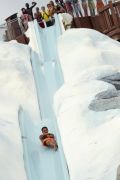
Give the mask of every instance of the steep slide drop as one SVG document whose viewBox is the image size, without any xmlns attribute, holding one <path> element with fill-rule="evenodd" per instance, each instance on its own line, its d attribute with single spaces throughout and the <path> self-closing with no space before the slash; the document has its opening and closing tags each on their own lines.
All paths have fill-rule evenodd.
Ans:
<svg viewBox="0 0 120 180">
<path fill-rule="evenodd" d="M 60 26 L 58 20 L 56 16 L 56 23 L 54 26 L 44 29 L 40 29 L 36 21 L 30 23 L 29 34 L 30 40 L 30 44 L 32 49 L 31 54 L 31 62 L 35 79 L 38 99 L 40 114 L 41 118 L 40 125 L 36 131 L 36 138 L 33 140 L 29 132 L 26 132 L 25 125 L 29 120 L 29 113 L 25 112 L 20 107 L 19 113 L 19 117 L 21 130 L 23 141 L 24 151 L 25 163 L 26 171 L 28 176 L 28 180 L 65 180 L 69 180 L 69 175 L 62 147 L 58 128 L 56 119 L 53 108 L 53 97 L 56 91 L 63 83 L 63 79 L 58 59 L 57 48 L 57 38 L 60 34 Z M 57 152 L 55 152 L 42 146 L 38 138 L 38 135 L 42 126 L 47 126 L 51 132 L 55 134 L 58 144 L 59 148 Z"/>
</svg>

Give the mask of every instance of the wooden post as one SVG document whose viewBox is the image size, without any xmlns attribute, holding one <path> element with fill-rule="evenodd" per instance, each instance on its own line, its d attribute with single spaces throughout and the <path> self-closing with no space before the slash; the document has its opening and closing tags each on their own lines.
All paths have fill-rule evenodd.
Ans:
<svg viewBox="0 0 120 180">
<path fill-rule="evenodd" d="M 116 14 L 117 12 L 116 13 L 114 6 L 113 8 L 113 4 L 112 1 L 109 1 L 109 5 L 111 12 L 111 13 L 115 27 L 118 27 L 119 26 Z"/>
</svg>

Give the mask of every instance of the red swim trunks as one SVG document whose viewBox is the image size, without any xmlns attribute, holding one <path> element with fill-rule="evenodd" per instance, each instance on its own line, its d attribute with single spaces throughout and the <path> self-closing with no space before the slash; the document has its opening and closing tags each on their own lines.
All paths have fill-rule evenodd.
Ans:
<svg viewBox="0 0 120 180">
<path fill-rule="evenodd" d="M 49 142 L 55 143 L 55 142 L 54 138 L 45 138 L 42 142 L 44 146 L 49 146 Z"/>
</svg>

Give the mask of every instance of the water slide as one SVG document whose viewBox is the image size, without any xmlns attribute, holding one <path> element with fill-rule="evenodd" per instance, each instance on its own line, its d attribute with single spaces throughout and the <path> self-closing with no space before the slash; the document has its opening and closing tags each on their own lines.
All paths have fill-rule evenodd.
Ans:
<svg viewBox="0 0 120 180">
<path fill-rule="evenodd" d="M 55 19 L 55 25 L 48 28 L 42 29 L 39 26 L 36 21 L 30 23 L 29 26 L 28 34 L 30 38 L 31 54 L 31 62 L 35 81 L 38 100 L 38 103 L 40 115 L 39 126 L 35 129 L 31 122 L 32 122 L 30 118 L 29 112 L 25 111 L 23 107 L 20 107 L 18 114 L 19 122 L 20 124 L 21 134 L 23 145 L 24 159 L 26 172 L 28 180 L 68 180 L 70 179 L 67 165 L 63 150 L 60 136 L 56 118 L 54 111 L 53 105 L 53 101 L 54 95 L 58 88 L 62 85 L 63 81 L 62 72 L 60 67 L 58 55 L 57 50 L 57 40 L 58 38 L 64 30 L 60 19 L 56 14 Z M 40 144 L 39 137 L 40 130 L 42 126 L 47 126 L 51 132 L 55 134 L 58 144 L 58 151 L 54 151 L 45 147 Z M 34 131 L 34 136 L 30 133 Z M 27 128 L 29 123 L 29 129 Z"/>
</svg>

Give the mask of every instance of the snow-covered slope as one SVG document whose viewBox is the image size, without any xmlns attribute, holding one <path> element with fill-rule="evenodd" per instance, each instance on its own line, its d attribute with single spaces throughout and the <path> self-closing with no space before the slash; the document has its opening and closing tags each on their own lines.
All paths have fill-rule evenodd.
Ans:
<svg viewBox="0 0 120 180">
<path fill-rule="evenodd" d="M 96 31 L 88 29 L 74 29 L 66 32 L 63 35 L 59 40 L 59 55 L 63 73 L 65 82 L 61 89 L 56 93 L 55 100 L 55 107 L 64 150 L 67 159 L 71 180 L 115 180 L 116 176 L 117 168 L 120 162 L 120 110 L 119 101 L 120 59 L 120 45 L 119 43 Z"/>
<path fill-rule="evenodd" d="M 120 94 L 119 90 L 120 86 L 119 82 L 120 78 L 119 68 L 120 62 L 120 47 L 119 43 L 95 31 L 87 29 L 77 29 L 65 32 L 59 41 L 59 51 L 60 61 L 65 82 L 63 86 L 58 91 L 55 96 L 55 109 L 62 140 L 63 147 L 70 174 L 70 180 L 115 180 L 117 168 L 120 162 L 120 145 L 119 141 L 120 137 L 120 100 Z M 27 46 L 18 44 L 14 41 L 7 43 L 0 42 L 0 114 L 0 141 L 1 145 L 0 156 L 0 180 L 27 180 L 24 166 L 22 142 L 18 119 L 18 110 L 21 105 L 29 115 L 26 119 L 25 128 L 28 140 L 27 142 L 29 153 L 29 161 L 27 162 L 32 167 L 33 179 L 41 177 L 48 177 L 50 172 L 46 174 L 44 163 L 47 162 L 47 167 L 50 170 L 48 161 L 50 153 L 41 146 L 38 138 L 41 126 L 47 124 L 53 132 L 56 132 L 54 127 L 52 126 L 53 118 L 55 118 L 54 113 L 52 108 L 53 96 L 56 90 L 61 84 L 57 82 L 58 70 L 60 76 L 61 70 L 55 67 L 55 57 L 58 58 L 57 53 L 53 59 L 52 46 L 48 48 L 51 59 L 43 53 L 40 57 L 37 53 L 42 50 L 38 49 L 34 49 L 34 53 L 38 55 L 34 59 L 38 64 L 37 70 L 42 76 L 38 77 L 41 97 L 40 106 L 42 105 L 42 116 L 44 113 L 44 119 L 40 125 L 40 120 L 35 87 L 30 61 L 30 50 Z M 51 157 L 53 164 L 52 169 L 54 173 L 54 166 L 57 172 L 54 177 L 60 179 L 61 176 L 57 177 L 62 171 L 58 168 L 57 164 L 59 160 L 58 155 L 60 152 L 61 147 L 59 145 L 59 151 Z M 50 30 L 43 32 L 43 34 L 48 40 L 48 32 L 53 36 L 54 32 L 50 33 Z M 42 39 L 42 47 L 45 51 L 44 39 Z M 44 161 L 41 154 L 48 158 Z M 43 58 L 41 62 L 39 58 Z M 54 156 L 57 161 L 52 158 Z M 49 122 L 48 121 L 49 117 L 51 118 Z"/>
<path fill-rule="evenodd" d="M 33 79 L 32 71 L 30 63 L 30 54 L 29 49 L 26 45 L 21 45 L 14 41 L 8 43 L 0 42 L 0 180 L 27 180 L 26 175 L 24 167 L 23 154 L 23 150 L 21 136 L 18 119 L 18 110 L 20 105 L 25 109 L 29 111 L 31 117 L 34 117 L 33 126 L 38 118 L 39 117 L 37 103 L 36 92 Z"/>
</svg>

